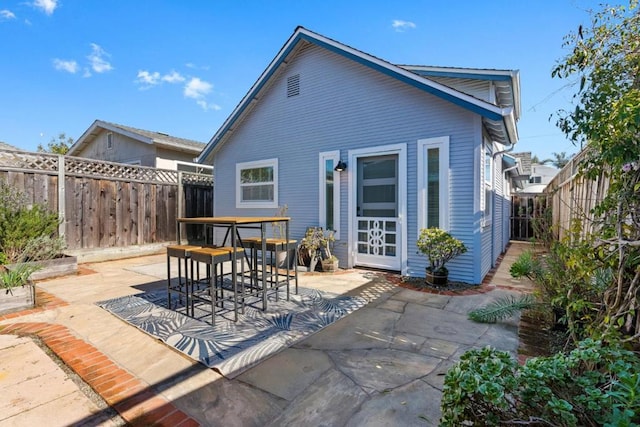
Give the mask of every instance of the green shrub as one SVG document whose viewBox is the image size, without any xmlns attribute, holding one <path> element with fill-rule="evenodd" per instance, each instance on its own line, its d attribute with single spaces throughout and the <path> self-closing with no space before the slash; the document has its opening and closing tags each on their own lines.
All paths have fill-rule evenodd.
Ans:
<svg viewBox="0 0 640 427">
<path fill-rule="evenodd" d="M 57 213 L 51 211 L 41 204 L 30 205 L 25 195 L 0 180 L 0 264 L 8 264 L 27 261 L 35 261 L 52 258 L 51 253 L 58 251 L 54 255 L 58 255 L 63 248 L 63 243 L 61 239 L 56 237 L 59 221 Z"/>
<path fill-rule="evenodd" d="M 560 321 L 568 326 L 571 338 L 575 343 L 588 337 L 596 339 L 602 338 L 602 323 L 604 314 L 602 304 L 607 288 L 613 280 L 609 265 L 594 247 L 593 237 L 578 238 L 582 232 L 581 222 L 576 220 L 572 224 L 569 235 L 559 242 L 552 243 L 547 253 L 542 254 L 529 251 L 522 253 L 512 265 L 510 271 L 514 278 L 527 277 L 536 283 L 540 301 L 548 306 L 553 312 L 561 313 Z M 610 333 L 607 339 L 613 338 Z"/>
<path fill-rule="evenodd" d="M 640 422 L 640 357 L 615 345 L 605 346 L 601 342 L 589 339 L 579 343 L 578 347 L 568 354 L 559 353 L 550 357 L 529 359 L 524 366 L 520 366 L 508 353 L 489 348 L 469 351 L 462 355 L 461 360 L 448 371 L 445 377 L 441 407 L 442 411 L 441 426 L 475 425 L 515 425 L 520 424 L 570 426 L 631 426 Z"/>
</svg>

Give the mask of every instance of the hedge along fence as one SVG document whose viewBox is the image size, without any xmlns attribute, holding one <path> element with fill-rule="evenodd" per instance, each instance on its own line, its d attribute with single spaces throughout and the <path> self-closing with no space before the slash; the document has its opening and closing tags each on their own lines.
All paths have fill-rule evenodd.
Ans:
<svg viewBox="0 0 640 427">
<path fill-rule="evenodd" d="M 609 186 L 609 179 L 602 175 L 593 181 L 578 175 L 580 163 L 586 158 L 586 151 L 582 150 L 572 158 L 568 164 L 563 168 L 545 188 L 545 192 L 548 198 L 548 205 L 552 210 L 552 222 L 556 239 L 562 239 L 567 233 L 574 219 L 581 219 L 583 227 L 582 237 L 592 233 L 595 227 L 591 210 L 606 197 Z"/>
<path fill-rule="evenodd" d="M 32 202 L 42 204 L 57 212 L 62 219 L 59 230 L 70 250 L 118 247 L 166 242 L 176 240 L 176 218 L 182 216 L 207 216 L 212 214 L 213 175 L 160 169 L 42 153 L 0 150 L 0 179 L 27 195 Z"/>
</svg>

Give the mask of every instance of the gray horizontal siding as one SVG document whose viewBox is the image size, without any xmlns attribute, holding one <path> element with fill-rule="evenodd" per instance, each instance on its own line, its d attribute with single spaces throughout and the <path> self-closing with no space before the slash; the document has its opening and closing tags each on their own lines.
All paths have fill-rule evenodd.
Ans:
<svg viewBox="0 0 640 427">
<path fill-rule="evenodd" d="M 318 152 L 340 150 L 342 159 L 347 160 L 347 150 L 399 143 L 407 145 L 408 229 L 408 253 L 410 274 L 424 275 L 425 258 L 416 254 L 417 212 L 416 188 L 417 182 L 417 139 L 449 135 L 451 152 L 450 203 L 450 220 L 452 232 L 470 248 L 470 252 L 451 263 L 453 280 L 476 281 L 474 270 L 475 233 L 477 229 L 478 213 L 474 209 L 475 186 L 469 185 L 474 179 L 474 150 L 478 143 L 480 120 L 473 114 L 454 105 L 311 44 L 290 61 L 285 70 L 277 74 L 241 124 L 236 128 L 216 155 L 214 169 L 216 184 L 215 215 L 272 215 L 276 209 L 235 209 L 235 163 L 272 158 L 279 158 L 279 205 L 287 204 L 292 221 L 292 236 L 300 239 L 307 227 L 318 225 Z M 346 241 L 348 234 L 347 173 L 341 173 L 341 227 L 343 241 L 336 244 L 336 252 L 344 266 L 347 254 Z M 286 77 L 300 73 L 300 95 L 286 98 Z"/>
<path fill-rule="evenodd" d="M 490 100 L 490 82 L 486 80 L 480 80 L 444 77 L 429 77 L 433 80 L 462 92 L 483 100 L 488 101 Z"/>
</svg>

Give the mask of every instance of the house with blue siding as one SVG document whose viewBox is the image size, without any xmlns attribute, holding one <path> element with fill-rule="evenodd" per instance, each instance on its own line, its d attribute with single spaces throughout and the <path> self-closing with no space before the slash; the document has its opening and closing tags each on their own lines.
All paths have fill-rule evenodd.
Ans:
<svg viewBox="0 0 640 427">
<path fill-rule="evenodd" d="M 334 252 L 343 267 L 368 267 L 396 271 L 404 275 L 424 277 L 427 260 L 417 252 L 415 244 L 420 228 L 436 226 L 447 230 L 466 244 L 468 251 L 448 264 L 451 280 L 480 283 L 509 243 L 509 197 L 517 163 L 509 154 L 518 140 L 517 124 L 520 114 L 519 71 L 399 65 L 391 63 L 299 26 L 206 146 L 196 161 L 213 165 L 215 183 L 214 214 L 222 216 L 273 216 L 285 204 L 291 219 L 291 237 L 301 239 L 308 227 L 321 227 L 336 232 Z"/>
</svg>

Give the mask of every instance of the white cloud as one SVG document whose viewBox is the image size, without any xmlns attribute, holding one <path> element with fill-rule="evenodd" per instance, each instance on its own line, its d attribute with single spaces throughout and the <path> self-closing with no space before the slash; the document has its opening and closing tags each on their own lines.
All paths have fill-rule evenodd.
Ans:
<svg viewBox="0 0 640 427">
<path fill-rule="evenodd" d="M 76 61 L 72 60 L 63 60 L 56 58 L 53 60 L 53 64 L 55 69 L 60 71 L 64 71 L 69 73 L 74 74 L 78 71 L 78 64 Z"/>
<path fill-rule="evenodd" d="M 170 83 L 177 83 L 182 82 L 186 80 L 184 76 L 177 72 L 172 70 L 171 73 L 163 75 L 161 80 Z"/>
<path fill-rule="evenodd" d="M 154 86 L 160 83 L 160 74 L 157 72 L 150 73 L 149 71 L 143 70 L 139 70 L 135 82 L 138 84 L 142 85 L 144 89 Z"/>
<path fill-rule="evenodd" d="M 212 110 L 221 110 L 220 106 L 216 104 L 211 104 L 206 100 L 206 96 L 212 91 L 214 85 L 197 77 L 187 77 L 174 70 L 168 73 L 162 75 L 158 72 L 151 72 L 147 70 L 139 70 L 136 78 L 135 83 L 139 85 L 141 90 L 145 90 L 165 83 L 170 84 L 175 84 L 187 81 L 183 88 L 183 94 L 185 98 L 194 99 L 199 106 L 205 111 Z"/>
<path fill-rule="evenodd" d="M 189 82 L 185 85 L 184 90 L 184 96 L 190 98 L 194 99 L 199 100 L 203 99 L 207 94 L 211 92 L 213 85 L 196 77 L 192 77 Z"/>
<path fill-rule="evenodd" d="M 0 10 L 0 20 L 6 20 L 15 19 L 16 17 L 14 13 L 9 10 L 3 9 L 5 10 Z"/>
<path fill-rule="evenodd" d="M 409 29 L 414 29 L 417 27 L 416 24 L 410 21 L 398 20 L 393 20 L 392 23 L 392 27 L 398 32 L 403 32 Z"/>
<path fill-rule="evenodd" d="M 98 45 L 94 43 L 91 43 L 92 52 L 87 57 L 90 63 L 91 68 L 94 72 L 98 73 L 102 73 L 110 71 L 113 69 L 112 65 L 105 59 L 111 56 Z"/>
<path fill-rule="evenodd" d="M 190 62 L 185 64 L 186 67 L 191 69 L 202 70 L 208 70 L 211 68 L 208 66 L 199 66 L 193 63 Z"/>
<path fill-rule="evenodd" d="M 58 0 L 35 0 L 32 4 L 35 8 L 39 9 L 48 15 L 52 15 L 58 4 Z"/>
<path fill-rule="evenodd" d="M 196 102 L 204 111 L 212 110 L 216 111 L 221 110 L 220 106 L 216 104 L 210 104 L 208 103 L 204 100 L 197 100 Z"/>
<path fill-rule="evenodd" d="M 135 83 L 141 86 L 141 89 L 147 89 L 165 82 L 172 84 L 181 83 L 187 79 L 179 73 L 172 70 L 170 73 L 162 75 L 158 72 L 150 72 L 146 70 L 139 70 L 136 78 Z"/>
</svg>

